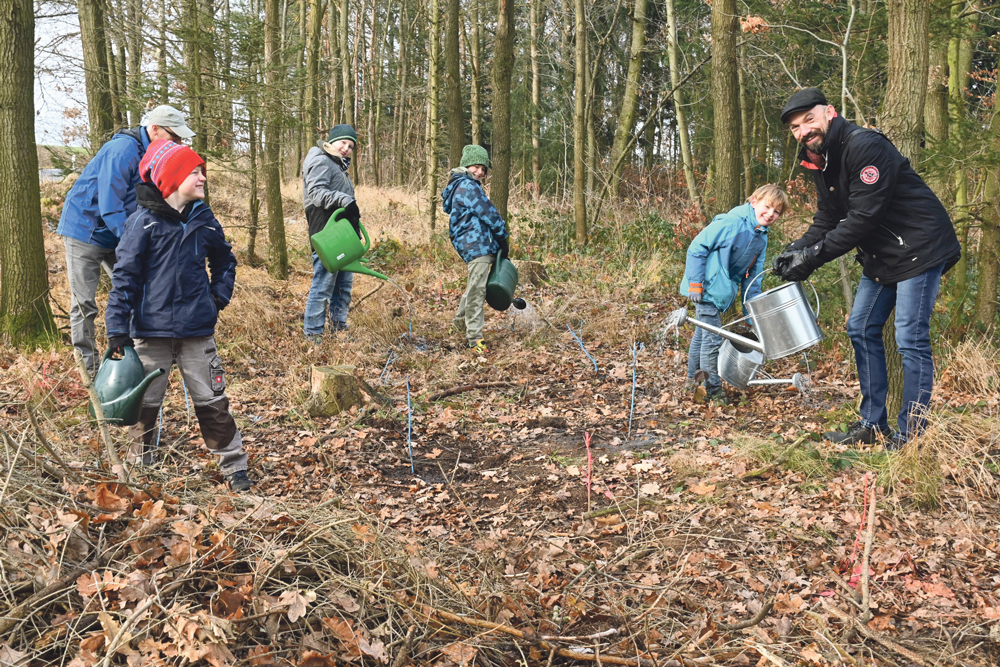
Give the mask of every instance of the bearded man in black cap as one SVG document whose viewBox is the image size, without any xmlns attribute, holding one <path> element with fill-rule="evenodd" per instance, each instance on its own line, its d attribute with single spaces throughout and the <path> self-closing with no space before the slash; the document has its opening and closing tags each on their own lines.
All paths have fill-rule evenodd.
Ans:
<svg viewBox="0 0 1000 667">
<path fill-rule="evenodd" d="M 863 272 L 847 327 L 855 352 L 862 397 L 859 420 L 851 425 L 846 433 L 828 432 L 823 436 L 834 442 L 874 444 L 882 437 L 888 450 L 898 449 L 922 430 L 933 387 L 933 362 L 930 338 L 930 320 L 942 275 L 960 259 L 961 248 L 952 224 L 941 202 L 882 132 L 859 127 L 839 116 L 820 90 L 811 87 L 792 94 L 780 116 L 801 146 L 800 163 L 812 172 L 817 187 L 818 205 L 814 220 L 804 236 L 788 246 L 774 261 L 774 274 L 791 281 L 804 281 L 820 266 L 855 249 Z M 903 360 L 904 376 L 903 404 L 897 419 L 897 434 L 890 429 L 886 407 L 888 380 L 882 330 L 895 307 L 896 342 Z"/>
</svg>

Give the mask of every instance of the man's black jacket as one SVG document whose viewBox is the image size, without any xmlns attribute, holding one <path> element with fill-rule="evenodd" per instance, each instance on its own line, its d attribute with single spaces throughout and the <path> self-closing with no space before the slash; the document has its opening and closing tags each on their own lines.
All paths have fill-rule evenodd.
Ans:
<svg viewBox="0 0 1000 667">
<path fill-rule="evenodd" d="M 889 140 L 879 132 L 861 128 L 837 116 L 831 122 L 827 137 L 826 168 L 821 170 L 809 161 L 804 147 L 799 155 L 803 165 L 812 171 L 817 188 L 818 206 L 813 223 L 802 238 L 792 244 L 791 248 L 816 247 L 819 261 L 828 262 L 856 248 L 865 276 L 881 284 L 894 284 L 913 277 L 943 263 L 947 272 L 960 258 L 961 248 L 953 226 L 941 202 Z"/>
</svg>

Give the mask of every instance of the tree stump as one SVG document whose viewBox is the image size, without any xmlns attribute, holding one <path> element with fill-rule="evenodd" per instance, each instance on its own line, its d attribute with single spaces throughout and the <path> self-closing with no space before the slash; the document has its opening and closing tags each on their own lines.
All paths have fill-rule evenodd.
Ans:
<svg viewBox="0 0 1000 667">
<path fill-rule="evenodd" d="M 349 409 L 353 406 L 360 404 L 362 397 L 357 380 L 354 376 L 355 367 L 346 365 L 336 366 L 313 366 L 311 378 L 311 394 L 305 405 L 306 410 L 312 417 L 330 417 Z"/>
<path fill-rule="evenodd" d="M 526 260 L 520 260 L 515 262 L 519 277 L 520 282 L 525 283 L 529 283 L 536 287 L 549 280 L 545 265 L 539 262 Z"/>
</svg>

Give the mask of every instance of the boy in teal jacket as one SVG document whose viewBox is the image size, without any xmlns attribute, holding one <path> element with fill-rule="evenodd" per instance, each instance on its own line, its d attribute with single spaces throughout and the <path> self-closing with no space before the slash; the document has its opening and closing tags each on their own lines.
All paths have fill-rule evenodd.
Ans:
<svg viewBox="0 0 1000 667">
<path fill-rule="evenodd" d="M 739 295 L 745 292 L 748 300 L 760 293 L 760 282 L 753 279 L 764 270 L 769 226 L 787 210 L 789 203 L 786 194 L 776 185 L 771 184 L 759 187 L 744 204 L 718 216 L 694 238 L 687 251 L 685 274 L 679 291 L 695 304 L 696 319 L 721 327 L 721 313 L 727 311 Z M 690 345 L 686 389 L 696 387 L 696 374 L 700 369 L 708 373 L 705 388 L 709 399 L 726 404 L 726 399 L 718 372 L 718 355 L 722 337 L 697 327 Z"/>
</svg>

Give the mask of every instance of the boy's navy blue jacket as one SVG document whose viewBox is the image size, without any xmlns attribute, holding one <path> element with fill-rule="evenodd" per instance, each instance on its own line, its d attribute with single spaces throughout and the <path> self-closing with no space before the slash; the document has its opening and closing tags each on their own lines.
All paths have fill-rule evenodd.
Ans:
<svg viewBox="0 0 1000 667">
<path fill-rule="evenodd" d="M 120 131 L 104 144 L 83 170 L 80 176 L 67 195 L 57 230 L 58 234 L 90 244 L 108 248 L 115 248 L 124 229 L 127 220 L 136 210 L 136 187 L 140 180 L 138 166 L 150 143 L 150 139 L 144 126 Z"/>
<path fill-rule="evenodd" d="M 486 195 L 480 183 L 464 169 L 457 169 L 452 172 L 450 180 L 442 194 L 443 210 L 450 215 L 449 235 L 453 245 L 464 262 L 468 263 L 479 257 L 487 255 L 496 255 L 500 249 L 497 239 L 506 239 L 508 235 L 505 223 L 492 203 Z"/>
<path fill-rule="evenodd" d="M 712 222 L 695 237 L 687 251 L 685 274 L 680 289 L 681 294 L 687 296 L 692 289 L 702 288 L 703 302 L 713 304 L 722 312 L 728 310 L 740 292 L 747 291 L 747 301 L 760 293 L 760 280 L 752 280 L 764 270 L 769 227 L 759 225 L 752 205 L 747 203 L 715 217 Z"/>
<path fill-rule="evenodd" d="M 116 259 L 106 313 L 107 333 L 109 337 L 126 334 L 136 338 L 187 338 L 213 335 L 218 313 L 231 299 L 234 286 L 236 259 L 220 225 L 209 207 L 201 201 L 192 202 L 181 213 L 168 205 L 155 187 L 144 182 L 137 186 L 139 208 L 129 220 L 116 251 Z"/>
</svg>

